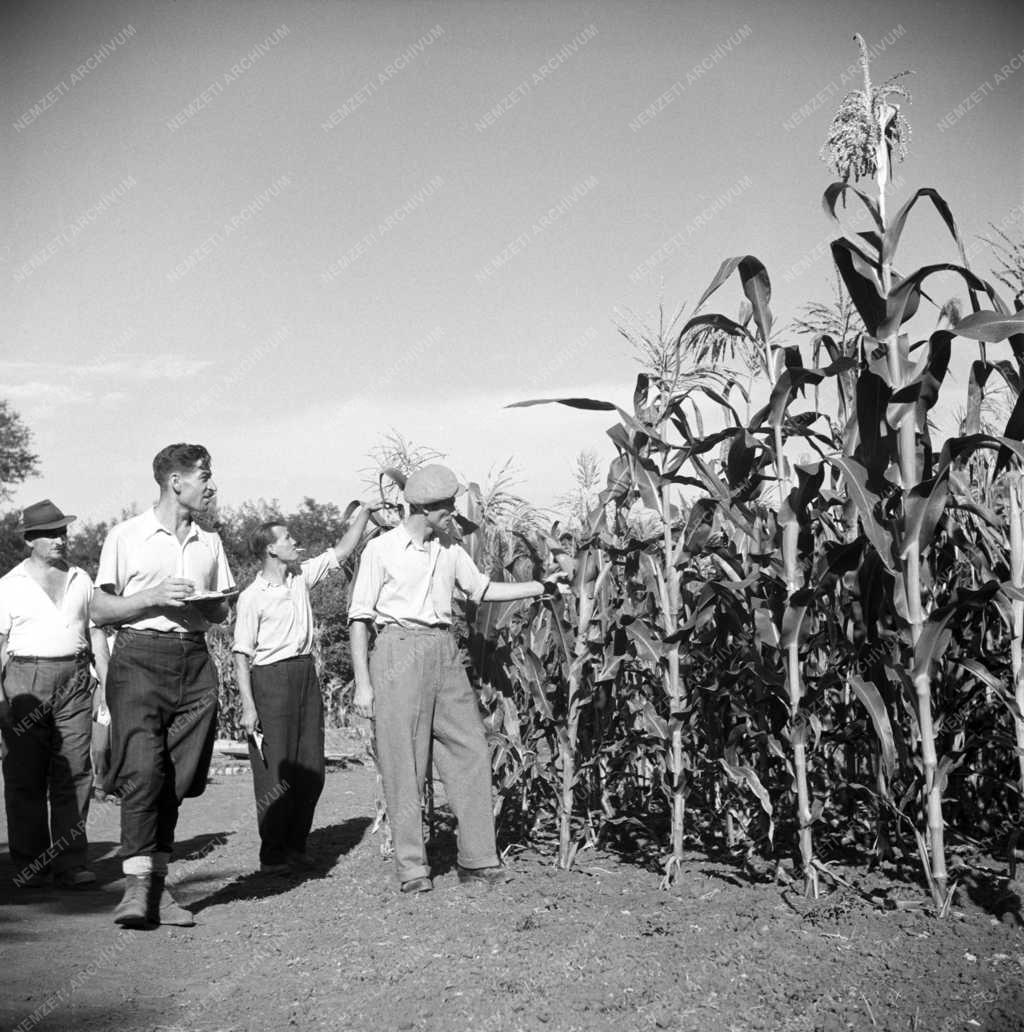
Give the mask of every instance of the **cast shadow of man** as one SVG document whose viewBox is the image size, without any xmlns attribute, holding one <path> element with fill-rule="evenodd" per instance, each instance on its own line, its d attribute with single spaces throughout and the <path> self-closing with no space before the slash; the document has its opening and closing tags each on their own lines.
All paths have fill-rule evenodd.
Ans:
<svg viewBox="0 0 1024 1032">
<path fill-rule="evenodd" d="M 308 841 L 308 851 L 315 864 L 310 870 L 294 871 L 286 875 L 271 875 L 254 872 L 241 875 L 209 896 L 195 902 L 189 909 L 195 914 L 212 907 L 243 900 L 267 899 L 288 892 L 304 882 L 325 877 L 338 860 L 359 845 L 371 823 L 370 817 L 360 816 L 311 831 Z"/>
</svg>

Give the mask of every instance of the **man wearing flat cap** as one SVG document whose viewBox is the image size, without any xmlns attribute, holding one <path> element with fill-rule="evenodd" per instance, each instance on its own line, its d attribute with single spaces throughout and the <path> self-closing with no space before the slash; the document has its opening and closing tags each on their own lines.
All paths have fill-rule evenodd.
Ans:
<svg viewBox="0 0 1024 1032">
<path fill-rule="evenodd" d="M 403 490 L 409 511 L 402 523 L 369 543 L 363 551 L 349 609 L 351 649 L 355 680 L 355 712 L 374 717 L 378 761 L 394 840 L 396 868 L 401 891 L 416 894 L 433 889 L 422 833 L 421 789 L 427 776 L 432 739 L 434 760 L 458 824 L 458 873 L 460 882 L 500 883 L 507 877 L 497 857 L 492 807 L 490 754 L 477 699 L 467 677 L 451 630 L 453 594 L 456 587 L 475 602 L 500 602 L 539 597 L 555 589 L 538 581 L 493 583 L 479 571 L 467 552 L 451 538 L 456 496 L 464 490 L 451 470 L 431 464 L 410 474 Z M 372 656 L 368 656 L 370 625 L 376 626 L 377 637 Z"/>
<path fill-rule="evenodd" d="M 89 624 L 89 608 L 94 588 L 88 573 L 67 563 L 67 526 L 75 520 L 47 499 L 25 508 L 18 530 L 23 534 L 31 554 L 0 580 L 0 721 L 6 752 L 3 762 L 4 790 L 11 856 L 17 871 L 13 882 L 20 887 L 41 887 L 52 877 L 59 886 L 74 888 L 94 883 L 95 875 L 88 869 L 86 825 L 93 780 L 90 757 L 92 709 L 91 645 L 95 644 L 97 671 L 102 681 L 106 673 L 106 641 L 101 631 Z"/>
</svg>

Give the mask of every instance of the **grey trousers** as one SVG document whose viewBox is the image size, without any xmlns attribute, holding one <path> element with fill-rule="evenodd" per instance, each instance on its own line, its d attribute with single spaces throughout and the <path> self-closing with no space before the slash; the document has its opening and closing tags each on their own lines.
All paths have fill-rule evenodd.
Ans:
<svg viewBox="0 0 1024 1032">
<path fill-rule="evenodd" d="M 433 739 L 433 758 L 458 824 L 458 863 L 467 869 L 497 865 L 491 789 L 491 760 L 477 698 L 468 680 L 454 639 L 446 629 L 406 629 L 390 626 L 381 631 L 370 659 L 370 673 L 374 691 L 374 715 L 378 761 L 393 834 L 397 872 L 401 882 L 429 875 L 422 828 L 422 787 L 430 772 L 428 767 Z"/>
<path fill-rule="evenodd" d="M 4 789 L 11 859 L 20 872 L 38 873 L 48 868 L 59 873 L 87 863 L 87 820 L 92 787 L 92 771 L 90 758 L 92 685 L 88 655 L 75 660 L 22 659 L 12 656 L 4 672 L 4 688 L 11 705 L 11 726 L 2 733 L 8 751 L 3 761 Z"/>
</svg>

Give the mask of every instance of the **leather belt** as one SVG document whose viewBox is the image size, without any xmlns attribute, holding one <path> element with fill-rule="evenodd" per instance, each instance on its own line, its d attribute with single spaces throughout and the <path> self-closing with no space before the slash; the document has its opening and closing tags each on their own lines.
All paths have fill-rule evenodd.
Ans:
<svg viewBox="0 0 1024 1032">
<path fill-rule="evenodd" d="M 205 642 L 205 631 L 164 631 L 148 628 L 121 627 L 117 632 L 118 636 L 125 634 L 169 640 L 176 640 L 200 643 Z"/>
<path fill-rule="evenodd" d="M 421 625 L 406 627 L 396 623 L 385 624 L 378 633 L 395 632 L 421 634 L 438 633 L 450 631 L 451 625 L 446 623 L 434 625 Z"/>
<path fill-rule="evenodd" d="M 92 653 L 86 649 L 73 654 L 57 656 L 31 656 L 13 655 L 9 657 L 9 662 L 66 662 L 91 661 L 92 657 Z"/>
</svg>

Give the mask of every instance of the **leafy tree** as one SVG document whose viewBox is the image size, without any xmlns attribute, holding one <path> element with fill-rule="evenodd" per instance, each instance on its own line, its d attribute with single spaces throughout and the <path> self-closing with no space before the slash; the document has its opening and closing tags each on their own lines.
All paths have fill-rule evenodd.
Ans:
<svg viewBox="0 0 1024 1032">
<path fill-rule="evenodd" d="M 10 500 L 13 487 L 38 474 L 38 456 L 31 450 L 32 432 L 25 424 L 18 413 L 12 409 L 7 401 L 0 399 L 0 502 Z"/>
<path fill-rule="evenodd" d="M 5 573 L 26 557 L 27 551 L 22 535 L 15 530 L 20 520 L 20 513 L 16 511 L 0 514 L 0 574 Z"/>
<path fill-rule="evenodd" d="M 96 575 L 103 543 L 111 526 L 108 521 L 84 521 L 79 524 L 74 525 L 68 541 L 68 561 L 73 565 L 81 567 L 94 579 Z"/>
</svg>

